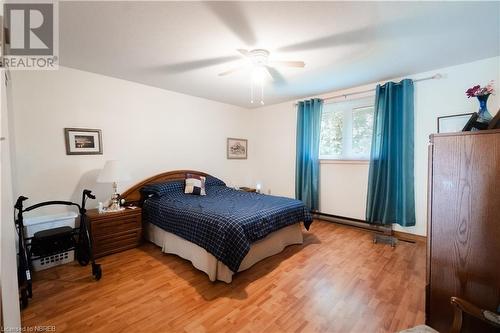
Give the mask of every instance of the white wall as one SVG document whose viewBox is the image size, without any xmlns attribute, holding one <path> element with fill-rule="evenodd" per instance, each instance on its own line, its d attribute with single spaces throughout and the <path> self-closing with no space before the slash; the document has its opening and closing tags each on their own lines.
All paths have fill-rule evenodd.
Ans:
<svg viewBox="0 0 500 333">
<path fill-rule="evenodd" d="M 369 163 L 366 161 L 321 161 L 320 170 L 320 210 L 325 213 L 357 219 L 361 220 L 365 220 L 365 205 L 361 203 L 366 202 Z"/>
<path fill-rule="evenodd" d="M 475 84 L 485 84 L 491 80 L 500 81 L 500 56 L 474 62 L 406 76 L 415 79 L 422 78 L 438 73 L 443 75 L 443 79 L 424 81 L 415 83 L 415 168 L 416 226 L 405 228 L 395 225 L 395 229 L 422 235 L 426 235 L 427 175 L 427 148 L 429 135 L 436 132 L 437 116 L 473 112 L 478 110 L 478 102 L 474 99 L 466 99 L 465 90 Z M 254 181 L 262 181 L 263 192 L 294 197 L 296 109 L 293 101 L 252 110 L 253 120 L 256 130 L 252 139 L 254 153 L 252 161 Z M 326 213 L 361 219 L 364 219 L 368 167 L 368 163 L 322 163 L 321 168 L 320 210 Z M 323 95 L 323 97 L 374 88 L 375 83 Z M 488 104 L 489 110 L 493 115 L 499 109 L 500 101 L 498 94 L 490 97 Z M 357 97 L 369 95 L 365 94 Z"/>
<path fill-rule="evenodd" d="M 2 68 L 0 71 L 0 97 L 1 119 L 0 117 L 1 129 L 0 135 L 3 139 L 0 142 L 1 158 L 0 169 L 1 194 L 0 207 L 1 214 L 0 243 L 0 277 L 1 307 L 3 323 L 4 327 L 9 328 L 20 327 L 20 313 L 18 293 L 17 289 L 18 285 L 17 272 L 16 249 L 16 235 L 13 218 L 13 196 L 12 181 L 11 158 L 11 148 L 13 145 L 13 140 L 12 125 L 11 121 L 12 113 L 10 106 L 10 82 L 7 88 L 5 72 Z"/>
<path fill-rule="evenodd" d="M 291 197 L 295 197 L 295 157 L 296 125 L 296 112 L 294 112 L 292 102 L 288 102 L 251 110 L 253 117 L 253 126 L 254 130 L 251 137 L 253 155 L 252 172 L 254 183 L 262 183 L 262 192 L 267 193 Z"/>
<path fill-rule="evenodd" d="M 88 187 L 96 192 L 98 201 L 107 200 L 111 193 L 111 184 L 96 184 L 96 177 L 107 159 L 119 159 L 126 165 L 132 176 L 132 180 L 119 186 L 122 190 L 145 178 L 164 171 L 179 169 L 201 170 L 220 177 L 231 185 L 248 185 L 250 177 L 249 160 L 227 160 L 226 155 L 226 137 L 248 137 L 251 129 L 248 125 L 249 113 L 246 109 L 91 73 L 62 67 L 56 71 L 20 71 L 13 73 L 14 124 L 15 128 L 17 177 L 16 195 L 22 194 L 30 198 L 31 203 L 55 199 L 80 201 L 81 189 Z M 65 127 L 97 128 L 102 130 L 104 155 L 66 155 L 63 131 Z M 255 150 L 250 142 L 249 159 Z"/>
</svg>

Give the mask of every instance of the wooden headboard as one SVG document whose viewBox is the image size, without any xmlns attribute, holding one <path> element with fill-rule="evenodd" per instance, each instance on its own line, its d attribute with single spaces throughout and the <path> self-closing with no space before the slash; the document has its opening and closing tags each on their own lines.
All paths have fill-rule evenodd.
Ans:
<svg viewBox="0 0 500 333">
<path fill-rule="evenodd" d="M 210 176 L 203 172 L 191 170 L 176 170 L 162 173 L 151 177 L 144 180 L 133 186 L 124 192 L 121 196 L 122 199 L 125 199 L 127 205 L 131 204 L 138 205 L 142 204 L 140 189 L 146 185 L 165 182 L 167 181 L 184 180 L 186 179 L 186 173 L 193 174 L 204 176 Z"/>
</svg>

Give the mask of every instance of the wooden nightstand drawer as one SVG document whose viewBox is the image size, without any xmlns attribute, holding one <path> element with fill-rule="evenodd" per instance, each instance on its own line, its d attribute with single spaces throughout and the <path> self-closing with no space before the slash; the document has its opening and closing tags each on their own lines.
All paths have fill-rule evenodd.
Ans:
<svg viewBox="0 0 500 333">
<path fill-rule="evenodd" d="M 245 187 L 239 187 L 239 190 L 247 192 L 256 192 L 256 189 L 255 188 Z"/>
<path fill-rule="evenodd" d="M 142 230 L 138 229 L 133 231 L 127 231 L 115 234 L 109 235 L 102 235 L 97 238 L 94 238 L 94 249 L 96 257 L 104 256 L 105 255 L 122 251 L 128 249 L 133 248 L 139 245 L 142 237 Z"/>
<path fill-rule="evenodd" d="M 140 214 L 135 216 L 125 216 L 121 219 L 105 219 L 92 222 L 92 231 L 95 237 L 103 235 L 107 235 L 111 233 L 116 233 L 133 229 L 141 228 L 141 218 Z"/>
<path fill-rule="evenodd" d="M 142 239 L 142 214 L 141 209 L 137 208 L 132 210 L 128 209 L 122 211 L 99 214 L 96 210 L 89 210 L 88 215 L 90 222 L 95 257 L 98 258 L 110 254 L 115 253 L 138 246 Z"/>
</svg>

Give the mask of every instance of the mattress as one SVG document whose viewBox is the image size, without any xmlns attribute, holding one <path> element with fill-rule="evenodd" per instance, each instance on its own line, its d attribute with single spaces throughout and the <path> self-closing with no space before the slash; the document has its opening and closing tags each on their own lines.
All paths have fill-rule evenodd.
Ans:
<svg viewBox="0 0 500 333">
<path fill-rule="evenodd" d="M 219 280 L 228 283 L 232 282 L 232 278 L 235 273 L 210 253 L 203 248 L 197 245 L 163 229 L 153 224 L 145 223 L 145 235 L 148 240 L 162 248 L 162 252 L 175 254 L 191 262 L 194 267 L 206 273 L 211 281 Z M 238 271 L 240 272 L 249 268 L 259 261 L 281 252 L 288 245 L 303 243 L 303 235 L 299 224 L 295 224 L 283 228 L 270 234 L 264 238 L 252 244 L 248 252 L 239 267 Z"/>
</svg>

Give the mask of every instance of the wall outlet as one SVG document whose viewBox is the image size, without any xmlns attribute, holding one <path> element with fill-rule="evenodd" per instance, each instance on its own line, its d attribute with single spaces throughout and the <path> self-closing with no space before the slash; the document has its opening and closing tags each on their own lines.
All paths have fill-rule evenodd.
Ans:
<svg viewBox="0 0 500 333">
<path fill-rule="evenodd" d="M 268 195 L 271 195 L 271 189 L 268 189 Z"/>
</svg>

